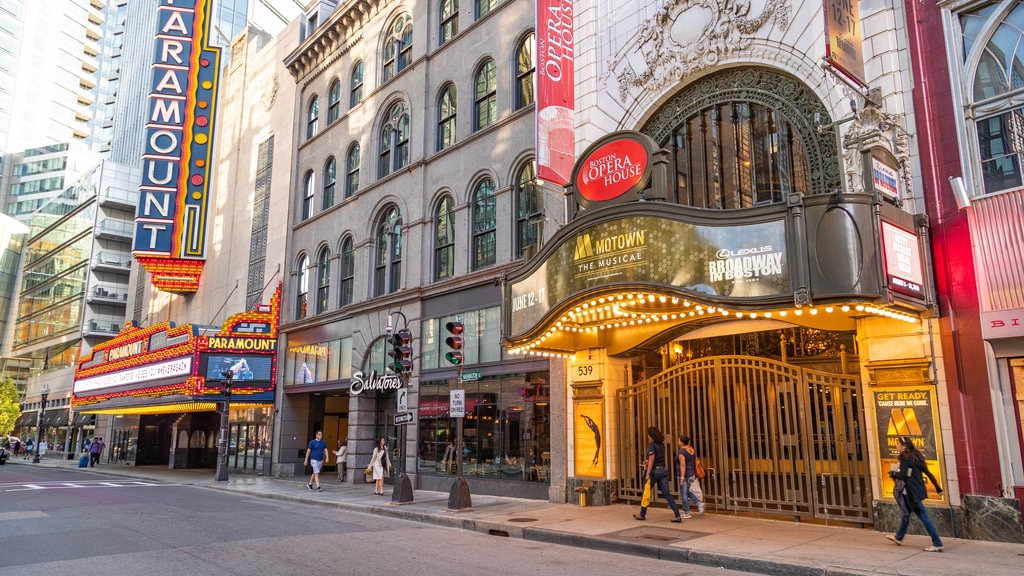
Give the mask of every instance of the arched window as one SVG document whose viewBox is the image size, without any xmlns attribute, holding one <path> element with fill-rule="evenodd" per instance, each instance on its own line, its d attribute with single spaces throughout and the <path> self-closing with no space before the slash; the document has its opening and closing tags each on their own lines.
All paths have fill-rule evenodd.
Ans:
<svg viewBox="0 0 1024 576">
<path fill-rule="evenodd" d="M 374 297 L 397 291 L 401 285 L 400 265 L 401 261 L 401 230 L 402 224 L 401 217 L 396 207 L 393 206 L 386 210 L 377 227 L 374 270 Z"/>
<path fill-rule="evenodd" d="M 451 196 L 445 196 L 438 205 L 434 218 L 435 232 L 435 246 L 434 281 L 454 277 L 454 254 L 455 240 L 454 217 L 454 202 Z"/>
<path fill-rule="evenodd" d="M 342 243 L 341 250 L 340 273 L 339 300 L 339 306 L 343 307 L 353 303 L 355 263 L 354 244 L 351 237 L 346 237 Z"/>
<path fill-rule="evenodd" d="M 328 124 L 331 124 L 340 118 L 340 98 L 341 84 L 339 80 L 335 80 L 330 86 L 329 93 Z"/>
<path fill-rule="evenodd" d="M 986 194 L 1020 188 L 1024 183 L 1024 110 L 1020 103 L 1019 96 L 1024 80 L 1024 4 L 1018 4 L 1005 13 L 1002 9 L 1006 3 L 987 5 L 959 15 L 963 47 L 965 59 L 977 58 L 976 69 L 965 71 L 964 77 L 971 80 L 963 95 L 974 115 L 983 190 Z"/>
<path fill-rule="evenodd" d="M 317 261 L 317 290 L 316 311 L 317 315 L 328 310 L 328 301 L 330 278 L 330 264 L 331 256 L 329 247 L 323 247 L 318 254 Z"/>
<path fill-rule="evenodd" d="M 410 126 L 409 116 L 403 103 L 397 103 L 391 107 L 381 128 L 379 141 L 380 149 L 380 154 L 378 172 L 378 177 L 383 177 L 409 164 L 409 148 Z"/>
<path fill-rule="evenodd" d="M 535 183 L 535 170 L 532 162 L 528 162 L 521 167 L 516 180 L 516 256 L 522 258 L 527 248 L 539 246 L 539 239 L 540 227 L 543 216 L 543 200 L 542 191 Z"/>
<path fill-rule="evenodd" d="M 307 117 L 307 126 L 306 135 L 307 139 L 310 139 L 316 135 L 318 128 L 319 106 L 319 100 L 318 96 L 314 96 L 309 103 Z"/>
<path fill-rule="evenodd" d="M 359 187 L 360 153 L 360 147 L 358 143 L 354 143 L 350 146 L 347 158 L 347 169 L 345 187 L 345 198 L 351 197 L 358 191 Z"/>
<path fill-rule="evenodd" d="M 385 42 L 384 55 L 383 81 L 386 82 L 406 68 L 411 61 L 412 49 L 412 18 L 408 15 L 402 15 L 394 21 Z"/>
<path fill-rule="evenodd" d="M 443 89 L 438 102 L 438 117 L 437 150 L 440 151 L 454 144 L 456 140 L 456 102 L 455 85 L 449 84 Z"/>
<path fill-rule="evenodd" d="M 325 164 L 323 178 L 324 182 L 323 186 L 322 207 L 325 210 L 333 206 L 335 198 L 336 176 L 336 159 L 332 155 Z"/>
<path fill-rule="evenodd" d="M 535 77 L 536 61 L 534 48 L 536 41 L 535 36 L 532 32 L 523 41 L 517 50 L 516 67 L 516 93 L 515 108 L 519 109 L 535 103 Z"/>
<path fill-rule="evenodd" d="M 479 130 L 491 125 L 497 120 L 496 81 L 496 68 L 493 60 L 488 60 L 479 67 L 476 76 L 474 95 L 474 106 L 475 110 L 474 129 Z"/>
<path fill-rule="evenodd" d="M 350 86 L 350 108 L 354 107 L 362 101 L 363 93 L 363 71 L 364 65 L 362 60 L 355 62 L 352 68 Z"/>
<path fill-rule="evenodd" d="M 296 292 L 295 311 L 295 318 L 300 319 L 305 318 L 307 313 L 308 279 L 309 259 L 306 254 L 302 254 L 299 258 L 296 264 L 297 268 L 295 272 L 295 288 Z"/>
<path fill-rule="evenodd" d="M 495 185 L 492 179 L 485 179 L 478 184 L 473 195 L 472 222 L 473 238 L 473 270 L 479 269 L 486 266 L 493 265 L 496 261 L 496 210 Z"/>
<path fill-rule="evenodd" d="M 306 175 L 303 185 L 300 212 L 300 222 L 309 219 L 313 213 L 315 190 L 315 174 L 310 170 Z"/>
<path fill-rule="evenodd" d="M 489 13 L 492 9 L 496 7 L 498 0 L 475 0 L 476 12 L 476 18 L 478 19 Z"/>
<path fill-rule="evenodd" d="M 439 44 L 442 45 L 453 38 L 458 34 L 458 0 L 442 0 L 441 5 L 441 18 L 440 37 Z"/>
</svg>

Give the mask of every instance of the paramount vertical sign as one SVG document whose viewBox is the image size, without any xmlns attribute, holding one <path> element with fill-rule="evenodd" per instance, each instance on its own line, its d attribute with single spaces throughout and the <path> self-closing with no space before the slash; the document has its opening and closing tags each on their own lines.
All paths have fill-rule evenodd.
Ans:
<svg viewBox="0 0 1024 576">
<path fill-rule="evenodd" d="M 574 104 L 574 16 L 572 0 L 538 0 L 537 15 L 537 62 L 536 145 L 538 178 L 561 185 L 569 182 L 575 159 Z"/>
<path fill-rule="evenodd" d="M 214 114 L 218 81 L 220 49 L 209 45 L 211 0 L 159 0 L 159 12 L 153 73 L 145 135 L 146 139 L 140 197 L 136 213 L 133 255 L 151 275 L 153 285 L 161 290 L 186 293 L 196 291 L 205 260 L 210 166 L 212 154 Z"/>
</svg>

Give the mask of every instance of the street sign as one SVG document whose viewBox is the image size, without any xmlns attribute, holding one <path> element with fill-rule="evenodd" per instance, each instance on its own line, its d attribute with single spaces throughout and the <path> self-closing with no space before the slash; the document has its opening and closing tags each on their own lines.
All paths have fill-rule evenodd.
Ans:
<svg viewBox="0 0 1024 576">
<path fill-rule="evenodd" d="M 463 372 L 461 376 L 461 382 L 475 381 L 480 380 L 482 375 L 480 371 L 474 371 L 472 372 Z"/>
<path fill-rule="evenodd" d="M 460 418 L 465 416 L 465 390 L 450 390 L 449 417 L 458 417 Z"/>
<path fill-rule="evenodd" d="M 413 422 L 414 416 L 412 412 L 406 412 L 404 413 L 400 413 L 395 415 L 394 420 L 394 424 L 397 426 Z"/>
<path fill-rule="evenodd" d="M 398 412 L 404 412 L 408 410 L 408 389 L 403 388 L 396 391 L 397 406 L 396 408 Z"/>
</svg>

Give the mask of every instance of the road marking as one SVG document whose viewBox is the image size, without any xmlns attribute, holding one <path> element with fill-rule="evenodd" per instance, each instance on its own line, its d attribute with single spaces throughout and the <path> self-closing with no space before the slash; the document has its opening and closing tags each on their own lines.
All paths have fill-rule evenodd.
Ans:
<svg viewBox="0 0 1024 576">
<path fill-rule="evenodd" d="M 0 521 L 17 520 L 23 520 L 36 518 L 47 517 L 48 515 L 41 511 L 22 511 L 18 512 L 10 512 L 0 513 Z"/>
<path fill-rule="evenodd" d="M 126 480 L 124 481 L 98 481 L 90 483 L 76 482 L 17 483 L 6 484 L 0 485 L 0 491 L 7 492 L 12 492 L 36 490 L 71 489 L 82 488 L 108 488 L 133 487 L 177 486 L 177 484 L 172 484 L 157 482 L 151 482 L 136 480 Z"/>
</svg>

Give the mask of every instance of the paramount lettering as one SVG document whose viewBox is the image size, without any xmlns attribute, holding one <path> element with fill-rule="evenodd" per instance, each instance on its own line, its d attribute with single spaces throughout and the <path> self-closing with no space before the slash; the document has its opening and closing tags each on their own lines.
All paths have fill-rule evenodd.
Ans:
<svg viewBox="0 0 1024 576">
<path fill-rule="evenodd" d="M 781 261 L 783 253 L 773 253 L 753 256 L 747 256 L 718 260 L 709 262 L 709 272 L 711 281 L 735 280 L 745 278 L 754 278 L 764 276 L 780 275 L 783 271 Z"/>
<path fill-rule="evenodd" d="M 353 374 L 353 378 L 349 389 L 350 395 L 355 396 L 366 390 L 393 390 L 403 388 L 403 383 L 401 377 L 396 374 L 387 374 L 379 377 L 376 371 L 372 371 L 368 379 L 364 379 L 364 375 L 362 371 L 358 371 Z"/>
<path fill-rule="evenodd" d="M 258 351 L 274 351 L 276 348 L 276 340 L 263 338 L 242 338 L 220 337 L 211 337 L 208 341 L 208 348 L 213 349 L 235 350 Z"/>
</svg>

